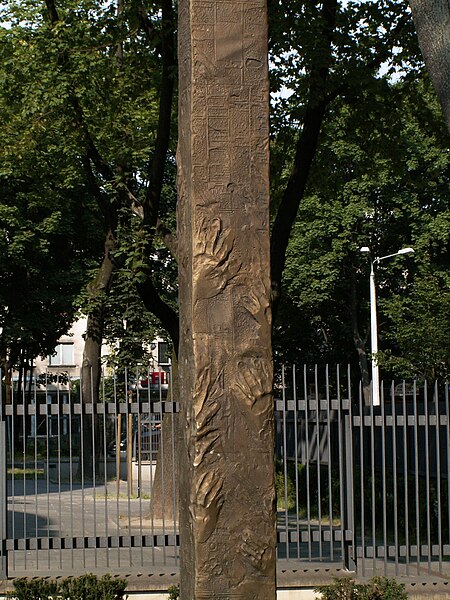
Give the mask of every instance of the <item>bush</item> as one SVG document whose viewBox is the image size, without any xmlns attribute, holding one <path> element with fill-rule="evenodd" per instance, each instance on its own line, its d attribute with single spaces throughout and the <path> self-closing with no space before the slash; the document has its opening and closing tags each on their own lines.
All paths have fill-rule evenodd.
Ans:
<svg viewBox="0 0 450 600">
<path fill-rule="evenodd" d="M 127 583 L 126 579 L 116 578 L 113 579 L 109 574 L 97 579 L 96 575 L 88 574 L 78 577 L 71 577 L 59 582 L 39 578 L 31 580 L 25 578 L 15 579 L 13 583 L 15 591 L 8 596 L 17 600 L 45 600 L 58 598 L 62 600 L 120 600 L 126 597 L 124 593 Z"/>
<path fill-rule="evenodd" d="M 179 587 L 177 586 L 172 586 L 168 588 L 169 595 L 168 600 L 178 600 L 179 598 Z"/>
<path fill-rule="evenodd" d="M 375 577 L 365 584 L 359 584 L 350 578 L 334 579 L 334 583 L 326 586 L 315 587 L 315 591 L 321 594 L 323 600 L 404 600 L 408 597 L 403 584 L 398 583 L 395 579 L 390 579 L 383 577 Z"/>
<path fill-rule="evenodd" d="M 42 579 L 29 580 L 25 578 L 20 578 L 13 581 L 15 592 L 10 594 L 9 597 L 19 600 L 43 600 L 49 598 L 53 598 L 57 593 L 57 586 L 56 582 Z"/>
</svg>

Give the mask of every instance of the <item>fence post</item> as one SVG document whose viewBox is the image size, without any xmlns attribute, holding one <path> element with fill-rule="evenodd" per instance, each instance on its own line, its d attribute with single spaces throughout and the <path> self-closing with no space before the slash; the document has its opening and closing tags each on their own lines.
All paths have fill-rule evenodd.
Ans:
<svg viewBox="0 0 450 600">
<path fill-rule="evenodd" d="M 0 580 L 4 580 L 8 578 L 7 548 L 6 550 L 7 536 L 7 463 L 6 459 L 7 445 L 7 441 L 6 418 L 4 412 L 4 400 L 0 384 Z M 1 381 L 1 372 L 0 374 L 0 383 Z"/>
<path fill-rule="evenodd" d="M 349 409 L 349 413 L 344 415 L 343 424 L 344 422 L 344 434 L 345 462 L 344 477 L 345 481 L 344 510 L 344 533 L 345 537 L 344 546 L 344 564 L 346 569 L 350 571 L 356 571 L 355 525 L 354 520 L 354 491 L 353 487 L 354 483 L 353 454 L 353 434 L 351 409 Z"/>
</svg>

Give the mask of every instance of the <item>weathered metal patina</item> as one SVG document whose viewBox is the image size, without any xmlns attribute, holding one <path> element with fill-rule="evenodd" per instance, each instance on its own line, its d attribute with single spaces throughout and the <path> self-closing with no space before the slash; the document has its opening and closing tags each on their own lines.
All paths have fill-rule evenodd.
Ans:
<svg viewBox="0 0 450 600">
<path fill-rule="evenodd" d="M 267 47 L 267 13 L 265 0 L 179 0 L 179 86 L 178 217 L 181 335 L 179 362 L 181 393 L 180 526 L 182 550 L 181 600 L 224 598 L 271 600 L 275 599 L 275 521 L 271 331 L 269 260 L 269 97 Z"/>
</svg>

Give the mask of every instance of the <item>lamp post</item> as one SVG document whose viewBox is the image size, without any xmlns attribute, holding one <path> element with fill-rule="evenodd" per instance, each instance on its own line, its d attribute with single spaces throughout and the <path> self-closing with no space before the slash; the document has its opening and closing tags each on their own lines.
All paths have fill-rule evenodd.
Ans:
<svg viewBox="0 0 450 600">
<path fill-rule="evenodd" d="M 398 252 L 381 257 L 372 259 L 370 257 L 370 249 L 367 247 L 361 247 L 360 252 L 369 253 L 371 267 L 370 278 L 370 304 L 371 326 L 371 344 L 372 366 L 372 406 L 380 406 L 379 368 L 377 362 L 376 355 L 378 351 L 378 331 L 377 320 L 376 297 L 375 272 L 375 266 L 383 260 L 393 257 L 414 252 L 412 248 L 409 247 L 400 249 Z"/>
</svg>

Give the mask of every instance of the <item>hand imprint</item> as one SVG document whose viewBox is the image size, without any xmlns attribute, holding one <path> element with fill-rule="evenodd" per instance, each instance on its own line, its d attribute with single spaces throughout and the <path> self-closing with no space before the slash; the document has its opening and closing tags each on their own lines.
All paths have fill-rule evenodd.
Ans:
<svg viewBox="0 0 450 600">
<path fill-rule="evenodd" d="M 217 524 L 218 517 L 224 501 L 221 491 L 223 485 L 223 481 L 215 471 L 209 471 L 200 478 L 197 484 L 195 497 L 191 496 L 190 511 L 193 518 L 197 522 L 199 537 L 199 541 L 202 543 L 208 540 Z"/>
<path fill-rule="evenodd" d="M 254 358 L 239 362 L 237 370 L 235 387 L 239 392 L 241 397 L 248 406 L 258 415 L 264 413 L 268 407 L 267 397 L 271 395 L 272 391 L 272 371 L 271 364 L 267 361 L 261 358 Z"/>
<path fill-rule="evenodd" d="M 250 314 L 258 321 L 259 321 L 261 317 L 257 317 L 262 311 L 266 311 L 269 306 L 268 295 L 265 290 L 264 285 L 260 282 L 255 282 L 255 285 L 242 297 L 242 301 L 243 305 Z"/>
<path fill-rule="evenodd" d="M 234 247 L 235 239 L 230 229 L 222 230 L 222 224 L 220 218 L 215 218 L 210 221 L 204 217 L 197 230 L 196 241 L 194 274 L 196 283 L 196 298 L 207 299 L 212 298 L 219 294 L 240 271 L 241 265 L 235 260 L 230 259 Z"/>
<path fill-rule="evenodd" d="M 245 557 L 259 570 L 261 569 L 263 573 L 270 561 L 271 553 L 270 546 L 262 541 L 254 539 L 252 532 L 248 529 L 243 529 L 242 536 L 243 540 L 239 545 L 239 552 Z"/>
</svg>

